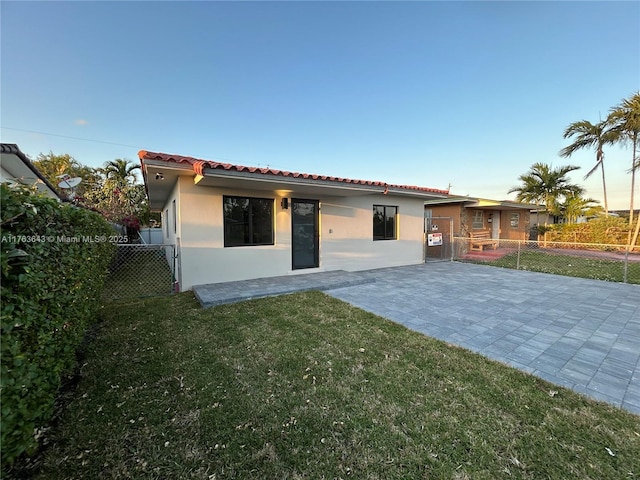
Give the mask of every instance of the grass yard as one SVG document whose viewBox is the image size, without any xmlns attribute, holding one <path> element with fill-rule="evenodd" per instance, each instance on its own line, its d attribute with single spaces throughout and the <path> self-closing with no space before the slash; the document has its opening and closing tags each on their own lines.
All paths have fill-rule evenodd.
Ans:
<svg viewBox="0 0 640 480">
<path fill-rule="evenodd" d="M 95 339 L 88 345 L 77 388 L 68 394 L 66 409 L 48 434 L 48 446 L 36 462 L 14 470 L 13 475 L 44 479 L 344 479 L 494 479 L 498 478 L 561 479 L 631 479 L 640 477 L 640 417 L 578 395 L 472 353 L 429 338 L 315 291 L 202 310 L 190 293 L 109 304 L 104 308 Z"/>
<path fill-rule="evenodd" d="M 600 259 L 571 255 L 556 254 L 539 251 L 521 251 L 520 256 L 520 269 L 524 270 L 576 277 L 618 282 L 623 282 L 624 265 L 622 261 Z M 497 260 L 479 263 L 509 268 L 516 268 L 518 253 L 510 253 Z M 628 263 L 627 278 L 627 283 L 640 284 L 640 262 L 630 262 Z"/>
</svg>

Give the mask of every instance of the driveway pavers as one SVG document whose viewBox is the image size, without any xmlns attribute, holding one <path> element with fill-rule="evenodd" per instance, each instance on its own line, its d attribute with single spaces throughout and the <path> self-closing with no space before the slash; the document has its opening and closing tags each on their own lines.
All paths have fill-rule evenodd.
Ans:
<svg viewBox="0 0 640 480">
<path fill-rule="evenodd" d="M 640 414 L 640 286 L 591 280 L 454 262 L 428 264 L 364 272 L 374 277 L 375 282 L 327 291 L 330 295 L 430 336 L 464 347 L 527 372 L 554 383 Z"/>
</svg>

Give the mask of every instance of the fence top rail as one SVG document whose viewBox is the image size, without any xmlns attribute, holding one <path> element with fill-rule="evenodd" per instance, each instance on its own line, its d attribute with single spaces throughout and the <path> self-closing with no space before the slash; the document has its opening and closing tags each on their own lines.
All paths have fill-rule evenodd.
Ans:
<svg viewBox="0 0 640 480">
<path fill-rule="evenodd" d="M 551 240 L 529 240 L 507 239 L 500 239 L 501 238 L 494 240 L 507 243 L 534 244 L 542 244 L 540 243 L 557 245 L 578 246 L 607 247 L 612 248 L 610 247 L 621 248 L 634 247 L 633 245 L 623 244 L 614 244 L 592 243 L 566 242 Z M 466 237 L 462 237 L 458 236 L 456 237 L 452 237 L 456 240 L 470 241 L 474 238 Z M 636 245 L 635 248 L 639 248 Z"/>
</svg>

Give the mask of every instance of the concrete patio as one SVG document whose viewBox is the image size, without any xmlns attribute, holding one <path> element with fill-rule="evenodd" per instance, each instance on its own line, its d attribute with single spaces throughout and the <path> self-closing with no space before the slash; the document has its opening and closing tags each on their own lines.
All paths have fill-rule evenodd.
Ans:
<svg viewBox="0 0 640 480">
<path fill-rule="evenodd" d="M 356 272 L 325 272 L 194 287 L 194 292 L 204 306 L 208 306 L 310 289 L 324 290 L 330 295 L 422 333 L 474 351 L 557 384 L 636 413 L 640 415 L 640 286 L 583 279 L 454 262 L 443 262 Z"/>
</svg>

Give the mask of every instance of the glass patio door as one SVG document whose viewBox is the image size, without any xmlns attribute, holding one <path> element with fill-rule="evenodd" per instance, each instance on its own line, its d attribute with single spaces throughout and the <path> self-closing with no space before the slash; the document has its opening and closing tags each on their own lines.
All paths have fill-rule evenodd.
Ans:
<svg viewBox="0 0 640 480">
<path fill-rule="evenodd" d="M 308 200 L 292 199 L 292 269 L 315 268 L 319 266 L 319 202 L 316 200 Z"/>
</svg>

